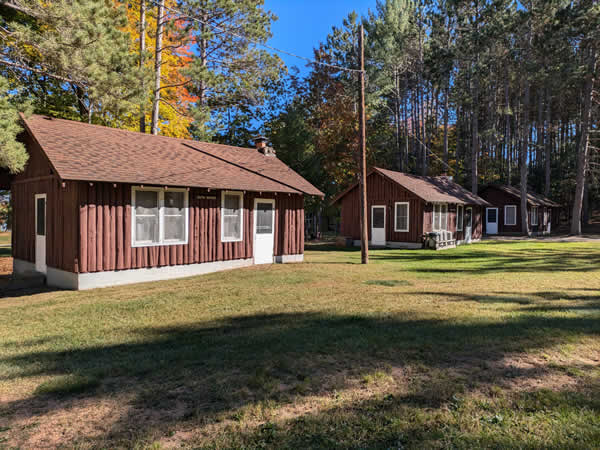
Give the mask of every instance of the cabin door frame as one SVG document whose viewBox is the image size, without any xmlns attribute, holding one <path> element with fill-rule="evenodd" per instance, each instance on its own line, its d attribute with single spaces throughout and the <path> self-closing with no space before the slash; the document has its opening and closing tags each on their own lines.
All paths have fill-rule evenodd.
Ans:
<svg viewBox="0 0 600 450">
<path fill-rule="evenodd" d="M 486 208 L 486 234 L 491 235 L 497 235 L 498 233 L 499 221 L 499 208 L 495 207 L 496 208 L 492 207 L 490 208 Z M 495 210 L 495 222 L 490 222 L 489 219 L 489 213 L 491 210 Z"/>
<path fill-rule="evenodd" d="M 47 239 L 47 196 L 46 192 L 41 194 L 35 194 L 34 198 L 35 200 L 35 223 L 34 227 L 35 239 L 35 265 L 36 271 L 43 273 L 47 273 L 47 265 L 46 261 L 47 255 L 47 245 L 46 247 Z"/>
<path fill-rule="evenodd" d="M 254 264 L 272 264 L 274 260 L 275 221 L 275 199 L 256 198 L 254 202 L 254 217 L 253 250 Z M 258 215 L 268 214 L 270 209 L 270 221 L 262 221 L 259 225 Z M 268 205 L 268 208 L 259 210 L 259 205 Z"/>
<path fill-rule="evenodd" d="M 371 244 L 375 246 L 386 246 L 386 211 L 387 209 L 385 205 L 371 205 Z M 381 217 L 379 214 L 376 218 L 376 209 L 378 214 L 380 213 L 379 209 L 383 211 L 383 221 L 381 221 Z"/>
<path fill-rule="evenodd" d="M 472 235 L 473 213 L 473 208 L 471 207 L 466 207 L 465 210 L 464 218 L 469 220 L 464 220 L 464 239 L 466 243 L 471 243 L 472 239 Z"/>
</svg>

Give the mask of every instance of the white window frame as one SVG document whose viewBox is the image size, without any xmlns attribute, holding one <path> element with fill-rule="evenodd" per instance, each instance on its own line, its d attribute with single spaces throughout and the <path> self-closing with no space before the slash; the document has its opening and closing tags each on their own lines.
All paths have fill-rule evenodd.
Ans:
<svg viewBox="0 0 600 450">
<path fill-rule="evenodd" d="M 505 205 L 504 208 L 504 225 L 507 226 L 516 226 L 517 222 L 517 205 Z M 507 212 L 509 208 L 514 208 L 514 223 L 509 223 L 507 220 L 507 216 L 508 218 Z"/>
<path fill-rule="evenodd" d="M 432 224 L 432 231 L 448 231 L 448 203 L 433 203 Z M 440 217 L 440 229 L 436 228 L 436 206 L 440 207 L 439 215 L 443 218 L 444 209 L 446 214 L 445 227 L 442 226 L 442 221 Z"/>
<path fill-rule="evenodd" d="M 244 231 L 244 196 L 243 192 L 239 191 L 222 191 L 221 198 L 221 211 L 220 215 L 221 223 L 221 242 L 239 242 L 243 241 Z M 240 218 L 240 238 L 236 239 L 232 238 L 225 238 L 224 233 L 224 221 L 225 199 L 225 195 L 234 195 L 239 197 L 239 207 L 241 211 Z"/>
<path fill-rule="evenodd" d="M 408 202 L 395 202 L 394 209 L 394 231 L 397 232 L 409 232 L 410 226 L 410 203 Z M 397 227 L 397 210 L 400 205 L 406 205 L 407 224 L 406 229 L 402 229 Z"/>
<path fill-rule="evenodd" d="M 457 216 L 456 223 L 457 231 L 463 231 L 464 227 L 464 205 L 457 205 Z M 459 226 L 460 223 L 460 228 Z"/>
<path fill-rule="evenodd" d="M 161 246 L 178 245 L 184 245 L 188 244 L 189 232 L 189 193 L 187 189 L 183 188 L 166 188 L 133 186 L 131 194 L 132 216 L 131 230 L 132 248 Z M 136 191 L 152 191 L 158 193 L 159 223 L 159 242 L 154 242 L 144 241 L 136 242 Z M 165 240 L 164 235 L 164 194 L 166 191 L 175 192 L 184 192 L 184 221 L 185 225 L 184 230 L 184 240 Z"/>
<path fill-rule="evenodd" d="M 539 226 L 539 215 L 538 217 L 539 211 L 538 206 L 531 206 L 530 209 L 530 216 L 531 226 Z M 535 215 L 534 213 L 535 210 Z M 535 218 L 535 223 L 534 221 Z"/>
</svg>

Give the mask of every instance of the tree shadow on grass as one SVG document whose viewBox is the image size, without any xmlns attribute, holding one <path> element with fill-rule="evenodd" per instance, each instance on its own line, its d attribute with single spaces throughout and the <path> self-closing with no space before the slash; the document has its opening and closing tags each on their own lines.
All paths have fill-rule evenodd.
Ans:
<svg viewBox="0 0 600 450">
<path fill-rule="evenodd" d="M 483 275 L 501 272 L 537 273 L 564 271 L 562 272 L 575 271 L 579 272 L 596 271 L 600 266 L 600 251 L 593 252 L 583 247 L 564 248 L 560 247 L 546 248 L 534 248 L 528 247 L 516 248 L 514 243 L 507 242 L 484 243 L 486 249 L 482 249 L 479 245 L 438 251 L 419 249 L 389 249 L 371 252 L 370 257 L 371 262 L 396 262 L 403 265 L 402 270 L 410 272 L 436 274 L 454 273 L 459 274 L 479 274 Z M 341 251 L 345 253 L 356 253 L 356 260 L 341 262 L 337 261 L 315 262 L 312 264 L 356 264 L 361 263 L 358 259 L 359 249 L 341 249 L 334 247 L 322 247 L 317 251 Z M 499 252 L 495 249 L 499 247 L 503 247 Z"/>
<path fill-rule="evenodd" d="M 131 341 L 120 344 L 86 348 L 84 344 L 62 350 L 51 350 L 59 345 L 44 343 L 48 350 L 26 351 L 19 355 L 1 358 L 0 366 L 9 369 L 0 376 L 0 381 L 40 376 L 65 376 L 84 381 L 84 392 L 73 396 L 73 379 L 66 377 L 64 390 L 56 389 L 50 402 L 47 392 L 0 406 L 0 416 L 26 420 L 60 409 L 69 409 L 84 397 L 95 399 L 126 398 L 129 406 L 110 427 L 109 431 L 94 439 L 106 445 L 131 445 L 131 430 L 136 430 L 136 440 L 151 440 L 166 436 L 173 428 L 215 422 L 230 417 L 241 409 L 268 401 L 286 404 L 311 395 L 329 395 L 349 387 L 349 383 L 380 368 L 400 368 L 416 367 L 425 374 L 433 372 L 458 374 L 442 393 L 426 394 L 431 388 L 418 384 L 403 402 L 414 405 L 420 402 L 435 408 L 446 402 L 456 389 L 473 389 L 490 382 L 500 384 L 508 377 L 502 361 L 506 354 L 535 351 L 586 336 L 600 336 L 600 320 L 596 317 L 549 317 L 527 314 L 498 322 L 457 322 L 437 320 L 415 320 L 393 316 L 344 316 L 319 313 L 242 315 L 215 322 L 179 327 L 140 328 L 132 331 Z M 147 421 L 147 411 L 158 413 L 159 420 Z"/>
</svg>

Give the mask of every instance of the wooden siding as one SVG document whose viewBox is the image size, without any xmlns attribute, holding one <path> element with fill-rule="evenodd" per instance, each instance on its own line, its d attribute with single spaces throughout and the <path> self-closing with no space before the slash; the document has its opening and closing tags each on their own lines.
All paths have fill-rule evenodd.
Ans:
<svg viewBox="0 0 600 450">
<path fill-rule="evenodd" d="M 370 175 L 367 180 L 368 225 L 369 239 L 371 239 L 371 205 L 386 205 L 386 240 L 392 242 L 421 242 L 423 223 L 423 209 L 426 202 L 401 186 L 387 179 L 375 172 Z M 359 191 L 356 187 L 346 194 L 341 200 L 341 234 L 356 240 L 360 239 L 360 212 Z M 394 206 L 395 202 L 409 202 L 409 232 L 394 232 Z"/>
<path fill-rule="evenodd" d="M 493 205 L 493 207 L 498 208 L 498 234 L 522 234 L 521 217 L 521 208 L 520 199 L 504 191 L 491 186 L 487 188 L 481 193 L 481 197 Z M 544 231 L 544 211 L 550 211 L 553 231 L 558 225 L 559 213 L 558 208 L 549 208 L 541 206 L 538 207 L 538 226 L 531 226 L 531 215 L 530 210 L 531 206 L 528 206 L 528 221 L 531 232 L 539 232 Z M 516 225 L 505 225 L 505 214 L 504 207 L 508 205 L 515 205 L 517 213 Z M 485 211 L 484 210 L 483 221 L 485 230 L 486 222 Z"/>
<path fill-rule="evenodd" d="M 45 193 L 47 197 L 46 216 L 46 262 L 48 266 L 70 271 L 76 271 L 75 263 L 77 252 L 77 218 L 75 213 L 77 208 L 77 190 L 74 184 L 66 184 L 64 188 L 37 143 L 30 138 L 27 133 L 19 136 L 27 146 L 30 158 L 24 171 L 20 174 L 14 177 L 11 187 L 11 201 L 13 206 L 12 241 L 12 252 L 14 258 L 35 263 L 35 195 Z"/>
<path fill-rule="evenodd" d="M 303 197 L 299 195 L 246 193 L 244 197 L 243 240 L 239 242 L 221 242 L 221 191 L 194 189 L 189 190 L 189 236 L 187 244 L 140 247 L 131 247 L 131 185 L 123 184 L 97 183 L 92 184 L 79 182 L 79 250 L 78 271 L 82 273 L 190 264 L 249 258 L 253 257 L 253 212 L 255 198 L 275 199 L 275 255 L 303 254 L 304 242 L 304 218 Z"/>
<path fill-rule="evenodd" d="M 304 253 L 304 207 L 302 195 L 295 195 L 267 193 L 261 194 L 249 192 L 244 195 L 244 221 L 243 242 L 222 243 L 220 239 L 220 220 L 221 192 L 193 188 L 189 192 L 189 236 L 187 244 L 131 248 L 131 185 L 69 181 L 62 182 L 54 173 L 50 164 L 36 142 L 25 133 L 22 138 L 28 149 L 30 158 L 25 171 L 14 178 L 11 186 L 14 211 L 12 241 L 13 257 L 35 263 L 35 194 L 47 193 L 46 262 L 48 266 L 71 272 L 92 272 L 166 266 L 249 258 L 253 258 L 253 217 L 254 199 L 258 197 L 276 199 L 274 255 L 278 256 Z M 213 200 L 201 197 L 216 197 Z"/>
</svg>

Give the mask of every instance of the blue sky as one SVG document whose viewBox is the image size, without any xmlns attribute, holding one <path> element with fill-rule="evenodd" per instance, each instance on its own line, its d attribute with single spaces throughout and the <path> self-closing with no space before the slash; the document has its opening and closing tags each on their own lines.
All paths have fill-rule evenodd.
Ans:
<svg viewBox="0 0 600 450">
<path fill-rule="evenodd" d="M 339 26 L 347 15 L 354 10 L 360 15 L 366 15 L 369 9 L 375 9 L 376 0 L 265 0 L 265 8 L 273 12 L 279 18 L 272 26 L 273 37 L 268 43 L 273 46 L 303 56 L 313 58 L 313 48 L 328 35 L 334 25 Z M 295 65 L 305 73 L 306 69 L 306 63 L 299 59 L 279 54 L 288 67 Z"/>
</svg>

